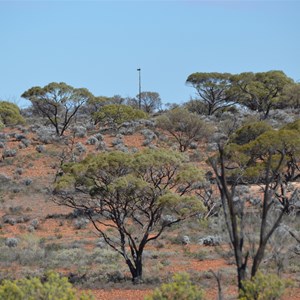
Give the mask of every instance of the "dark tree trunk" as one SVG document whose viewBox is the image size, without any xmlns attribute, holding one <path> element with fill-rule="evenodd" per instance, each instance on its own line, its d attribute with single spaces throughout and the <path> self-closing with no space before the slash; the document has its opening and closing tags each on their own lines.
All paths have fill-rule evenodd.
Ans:
<svg viewBox="0 0 300 300">
<path fill-rule="evenodd" d="M 132 277 L 132 281 L 135 285 L 136 284 L 142 283 L 143 267 L 142 262 L 142 255 L 137 255 L 136 260 L 135 258 L 134 265 L 132 262 L 129 258 L 125 260 L 130 270 L 130 272 Z"/>
<path fill-rule="evenodd" d="M 208 114 L 210 117 L 213 113 L 213 108 L 214 106 L 212 104 L 208 103 Z"/>
<path fill-rule="evenodd" d="M 243 288 L 243 281 L 246 280 L 246 265 L 243 265 L 237 268 L 238 278 L 238 286 L 239 290 L 243 290 L 244 286 Z"/>
<path fill-rule="evenodd" d="M 185 152 L 187 148 L 184 144 L 180 144 L 180 149 L 179 147 L 180 152 Z"/>
<path fill-rule="evenodd" d="M 143 272 L 142 259 L 140 258 L 141 259 L 137 259 L 135 263 L 135 272 L 133 277 L 132 280 L 134 284 L 138 284 L 142 283 L 143 280 L 142 279 Z"/>
</svg>

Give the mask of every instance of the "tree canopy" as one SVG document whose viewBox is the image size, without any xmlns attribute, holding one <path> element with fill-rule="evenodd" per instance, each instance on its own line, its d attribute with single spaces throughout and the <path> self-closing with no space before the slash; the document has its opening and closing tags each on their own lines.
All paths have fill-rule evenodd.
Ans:
<svg viewBox="0 0 300 300">
<path fill-rule="evenodd" d="M 142 259 L 144 249 L 147 243 L 158 238 L 167 228 L 187 218 L 199 213 L 202 209 L 201 201 L 194 196 L 193 191 L 199 189 L 199 183 L 203 181 L 202 171 L 185 162 L 185 158 L 177 152 L 172 152 L 164 150 L 147 150 L 133 154 L 118 152 L 102 153 L 98 155 L 89 157 L 79 163 L 68 164 L 63 168 L 64 174 L 57 183 L 55 191 L 56 198 L 58 203 L 83 210 L 92 221 L 96 229 L 104 239 L 107 244 L 123 256 L 130 270 L 134 282 L 140 281 L 142 277 Z"/>
<path fill-rule="evenodd" d="M 236 131 L 232 136 L 230 139 L 230 142 L 235 143 L 241 145 L 246 144 L 253 140 L 254 140 L 263 133 L 272 129 L 270 125 L 263 121 L 258 121 L 260 122 L 252 122 L 243 126 L 237 130 Z"/>
<path fill-rule="evenodd" d="M 87 101 L 82 110 L 82 113 L 89 114 L 95 122 L 94 114 L 101 110 L 102 107 L 106 105 L 116 104 L 114 105 L 124 104 L 126 100 L 119 95 L 115 95 L 111 97 L 103 96 L 101 96 L 93 97 Z"/>
<path fill-rule="evenodd" d="M 289 108 L 299 109 L 300 107 L 300 83 L 294 83 L 285 85 L 283 90 L 281 100 L 279 104 L 276 106 L 279 108 L 286 108 L 291 107 Z"/>
<path fill-rule="evenodd" d="M 33 108 L 35 112 L 48 120 L 55 128 L 57 135 L 62 136 L 67 128 L 70 126 L 80 108 L 89 100 L 94 97 L 86 88 L 75 88 L 62 82 L 60 83 L 53 82 L 43 87 L 35 86 L 26 91 L 22 95 L 22 97 L 29 100 L 32 104 Z"/>
<path fill-rule="evenodd" d="M 229 144 L 227 147 L 228 158 L 238 166 L 242 173 L 235 173 L 235 176 L 242 176 L 243 179 L 249 182 L 260 182 L 265 176 L 265 169 L 270 163 L 270 172 L 274 172 L 274 176 L 282 181 L 281 183 L 289 181 L 293 181 L 300 175 L 296 172 L 298 168 L 297 164 L 300 158 L 300 140 L 299 133 L 295 130 L 289 130 L 284 128 L 280 130 L 270 130 L 266 131 L 253 140 L 248 143 L 238 146 L 234 144 Z"/>
<path fill-rule="evenodd" d="M 161 109 L 162 102 L 160 97 L 159 93 L 155 92 L 145 91 L 146 92 L 142 92 L 140 96 L 138 94 L 137 98 L 140 97 L 141 99 L 141 109 L 147 113 L 149 114 Z"/>
<path fill-rule="evenodd" d="M 214 170 L 221 197 L 222 205 L 231 242 L 234 250 L 238 277 L 238 284 L 240 289 L 244 290 L 243 282 L 247 277 L 247 272 L 248 264 L 251 264 L 251 279 L 255 276 L 264 257 L 267 245 L 271 237 L 281 223 L 284 214 L 289 212 L 289 196 L 287 192 L 289 183 L 296 180 L 299 176 L 300 142 L 299 131 L 284 128 L 280 130 L 267 130 L 245 143 L 244 142 L 239 145 L 230 142 L 224 146 L 219 145 L 219 153 L 209 159 L 210 163 Z M 260 205 L 255 208 L 259 212 L 257 221 L 253 223 L 253 213 L 246 211 L 245 200 L 239 197 L 237 193 L 237 187 L 241 184 L 248 184 L 251 183 L 256 183 L 260 185 L 262 190 L 262 198 L 259 203 Z M 255 227 L 251 231 L 252 237 L 246 234 L 248 225 Z M 255 231 L 257 232 L 259 239 L 252 238 Z M 250 263 L 249 257 L 252 258 Z"/>
<path fill-rule="evenodd" d="M 190 85 L 196 89 L 199 99 L 194 99 L 187 104 L 190 109 L 202 113 L 206 106 L 206 114 L 211 115 L 221 110 L 234 104 L 238 104 L 258 112 L 262 113 L 264 118 L 267 118 L 271 109 L 287 107 L 299 107 L 299 84 L 297 84 L 282 71 L 272 70 L 273 71 L 255 73 L 251 72 L 245 72 L 240 74 L 218 73 L 214 72 L 212 73 L 193 73 L 187 77 L 186 84 Z M 201 101 L 204 106 L 197 102 Z"/>
<path fill-rule="evenodd" d="M 230 79 L 232 74 L 226 73 L 197 73 L 193 73 L 187 77 L 186 84 L 190 85 L 195 88 L 200 98 L 200 101 L 204 102 L 207 107 L 207 115 L 213 115 L 217 111 L 232 105 L 235 101 L 235 100 L 231 91 L 231 83 Z"/>
<path fill-rule="evenodd" d="M 232 89 L 238 94 L 238 102 L 251 110 L 261 112 L 265 118 L 267 118 L 271 109 L 276 107 L 282 99 L 281 97 L 284 91 L 284 87 L 294 82 L 293 80 L 285 75 L 285 73 L 281 71 L 269 71 L 267 72 L 263 72 L 257 73 L 247 72 L 232 76 L 231 81 L 234 88 Z"/>
<path fill-rule="evenodd" d="M 300 132 L 300 119 L 295 120 L 294 122 L 286 124 L 286 125 L 281 128 L 284 130 L 295 130 L 299 132 Z"/>
<path fill-rule="evenodd" d="M 186 151 L 192 142 L 202 139 L 208 136 L 210 131 L 208 126 L 200 119 L 198 115 L 191 113 L 187 110 L 182 108 L 175 108 L 162 115 L 157 118 L 157 126 L 162 129 L 170 133 L 175 139 L 179 145 L 179 150 L 182 152 Z"/>
<path fill-rule="evenodd" d="M 127 105 L 129 105 L 135 108 L 138 108 L 149 114 L 153 113 L 161 109 L 162 103 L 159 93 L 155 92 L 148 91 L 144 91 L 139 94 L 134 98 L 127 98 L 126 101 Z"/>
</svg>

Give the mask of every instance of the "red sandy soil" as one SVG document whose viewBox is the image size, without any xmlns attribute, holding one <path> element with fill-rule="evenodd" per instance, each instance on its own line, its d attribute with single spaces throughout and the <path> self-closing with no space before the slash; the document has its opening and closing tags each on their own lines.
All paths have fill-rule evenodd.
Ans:
<svg viewBox="0 0 300 300">
<path fill-rule="evenodd" d="M 39 218 L 41 222 L 38 229 L 33 233 L 37 238 L 50 237 L 60 234 L 62 241 L 72 241 L 81 239 L 84 234 L 84 240 L 91 240 L 91 245 L 98 238 L 90 223 L 83 231 L 78 231 L 66 221 L 61 222 L 59 219 L 44 219 L 47 215 L 56 213 L 63 214 L 68 214 L 71 210 L 65 207 L 61 207 L 50 201 L 45 202 L 44 196 L 37 194 L 16 195 L 13 199 L 7 200 L 7 206 L 14 206 L 18 205 L 27 209 L 31 219 L 35 218 Z M 19 142 L 12 140 L 7 144 L 10 149 L 14 148 L 19 150 L 16 159 L 19 164 L 24 170 L 20 178 L 29 178 L 33 179 L 35 184 L 46 187 L 52 183 L 58 168 L 60 162 L 57 156 L 47 154 L 52 151 L 54 153 L 61 153 L 63 146 L 46 145 L 46 154 L 38 154 L 35 149 L 38 142 L 35 142 L 27 148 L 23 149 L 18 149 Z M 227 268 L 234 268 L 234 266 L 230 265 L 223 259 L 208 259 L 201 261 L 198 259 L 188 258 L 183 256 L 184 246 L 167 244 L 167 250 L 177 252 L 176 256 L 172 257 L 168 257 L 169 264 L 163 270 L 164 274 L 170 274 L 183 271 L 189 271 L 200 272 L 213 270 L 214 271 L 223 270 Z M 89 290 L 98 300 L 142 300 L 147 295 L 151 293 L 151 289 L 144 287 L 140 290 L 138 286 L 131 289 L 103 289 Z M 16 237 L 28 232 L 17 224 L 12 226 L 5 223 L 0 231 L 2 237 Z M 136 133 L 136 135 L 124 137 L 124 144 L 130 147 L 143 148 L 142 145 L 144 139 L 142 135 Z M 17 166 L 14 164 L 3 164 L 0 168 L 0 173 L 14 178 Z M 300 300 L 300 288 L 293 288 L 283 300 Z M 229 294 L 232 300 L 237 294 L 236 286 L 223 287 L 227 300 Z M 206 294 L 205 299 L 216 299 L 217 295 L 217 288 L 204 290 Z M 85 145 L 86 138 L 76 139 L 84 145 L 89 153 L 94 152 L 95 146 Z M 195 252 L 204 246 L 194 245 L 190 245 L 188 249 L 191 252 Z M 108 146 L 111 146 L 112 137 L 105 137 L 105 141 Z M 35 137 L 31 134 L 27 135 L 31 140 Z M 3 216 L 6 211 L 2 210 L 0 216 Z M 4 130 L 8 133 L 8 128 Z"/>
<path fill-rule="evenodd" d="M 150 295 L 152 291 L 147 289 L 143 290 L 117 289 L 113 289 L 111 290 L 96 290 L 90 291 L 94 295 L 95 299 L 100 300 L 143 300 L 145 296 Z M 293 288 L 288 290 L 282 300 L 300 300 L 300 293 L 299 295 L 300 289 L 298 288 Z M 227 287 L 223 287 L 223 292 L 226 296 L 223 299 L 236 299 L 237 291 L 236 287 L 232 286 Z M 209 300 L 213 300 L 217 299 L 218 293 L 216 289 L 211 289 L 209 290 L 205 290 L 205 298 L 203 299 Z"/>
<path fill-rule="evenodd" d="M 92 293 L 96 299 L 103 300 L 143 300 L 145 296 L 151 294 L 152 290 L 127 290 L 113 289 L 111 290 L 98 290 L 92 291 Z"/>
</svg>

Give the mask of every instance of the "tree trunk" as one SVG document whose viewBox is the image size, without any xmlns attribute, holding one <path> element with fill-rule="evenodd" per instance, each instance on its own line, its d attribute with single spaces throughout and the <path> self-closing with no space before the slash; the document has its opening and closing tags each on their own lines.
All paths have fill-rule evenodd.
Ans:
<svg viewBox="0 0 300 300">
<path fill-rule="evenodd" d="M 143 271 L 142 260 L 142 256 L 140 255 L 138 255 L 134 262 L 134 265 L 130 259 L 126 259 L 126 262 L 130 270 L 131 276 L 132 276 L 132 280 L 133 284 L 137 284 L 142 283 L 142 275 Z"/>
<path fill-rule="evenodd" d="M 260 246 L 253 260 L 253 263 L 251 273 L 251 278 L 253 278 L 256 274 L 258 270 L 260 264 L 264 256 L 265 245 L 261 247 Z"/>
<path fill-rule="evenodd" d="M 246 280 L 246 266 L 242 265 L 241 267 L 237 267 L 238 279 L 238 288 L 239 290 L 243 290 L 244 289 L 242 281 Z"/>
<path fill-rule="evenodd" d="M 185 152 L 187 148 L 185 145 L 180 143 L 180 147 L 179 148 L 180 152 Z"/>
<path fill-rule="evenodd" d="M 138 284 L 142 283 L 143 280 L 142 279 L 143 268 L 142 261 L 142 255 L 140 255 L 138 254 L 136 259 L 135 262 L 135 274 L 134 272 L 132 280 L 134 284 Z"/>
<path fill-rule="evenodd" d="M 208 104 L 208 114 L 210 117 L 213 113 L 213 105 L 209 103 Z"/>
<path fill-rule="evenodd" d="M 59 125 L 57 124 L 55 124 L 56 135 L 59 136 L 60 136 L 59 127 Z"/>
</svg>

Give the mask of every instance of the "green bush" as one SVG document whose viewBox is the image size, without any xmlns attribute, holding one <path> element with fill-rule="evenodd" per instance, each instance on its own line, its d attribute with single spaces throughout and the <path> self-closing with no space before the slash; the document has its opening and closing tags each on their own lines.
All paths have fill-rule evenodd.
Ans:
<svg viewBox="0 0 300 300">
<path fill-rule="evenodd" d="M 271 126 L 265 122 L 261 121 L 257 122 L 256 122 L 249 124 L 243 126 L 234 133 L 230 140 L 230 142 L 240 145 L 243 145 L 248 143 L 253 140 L 254 140 L 263 133 L 267 131 L 272 130 Z"/>
<path fill-rule="evenodd" d="M 145 300 L 199 300 L 204 299 L 203 291 L 191 282 L 189 275 L 186 273 L 178 273 L 173 276 L 171 283 L 163 284 L 159 288 L 155 289 L 152 295 L 145 297 Z"/>
<path fill-rule="evenodd" d="M 300 119 L 297 120 L 291 123 L 289 123 L 282 128 L 282 130 L 295 130 L 300 132 Z"/>
<path fill-rule="evenodd" d="M 20 111 L 17 105 L 14 104 L 7 101 L 0 101 L 0 126 L 1 128 L 1 123 L 8 126 L 12 125 L 23 124 L 25 123 L 25 121 L 23 117 L 21 116 Z"/>
<path fill-rule="evenodd" d="M 61 277 L 57 273 L 49 272 L 46 276 L 46 280 L 42 282 L 39 278 L 35 277 L 28 279 L 21 279 L 13 281 L 4 280 L 0 286 L 0 300 L 65 300 L 74 300 L 78 299 L 83 300 L 93 299 L 90 295 L 83 294 L 77 297 L 75 290 L 69 282 L 67 278 Z"/>
<path fill-rule="evenodd" d="M 279 299 L 283 294 L 286 287 L 291 286 L 291 282 L 290 281 L 279 278 L 277 275 L 273 274 L 266 275 L 260 272 L 259 272 L 250 280 L 243 281 L 244 290 L 241 289 L 239 299 L 242 300 L 274 300 Z"/>
<path fill-rule="evenodd" d="M 119 104 L 110 104 L 104 106 L 100 108 L 100 110 L 94 113 L 93 117 L 95 124 L 100 123 L 102 126 L 107 125 L 113 126 L 118 126 L 125 122 L 132 121 L 140 119 L 146 119 L 148 115 L 144 112 L 138 109 L 136 109 L 130 106 Z"/>
</svg>

